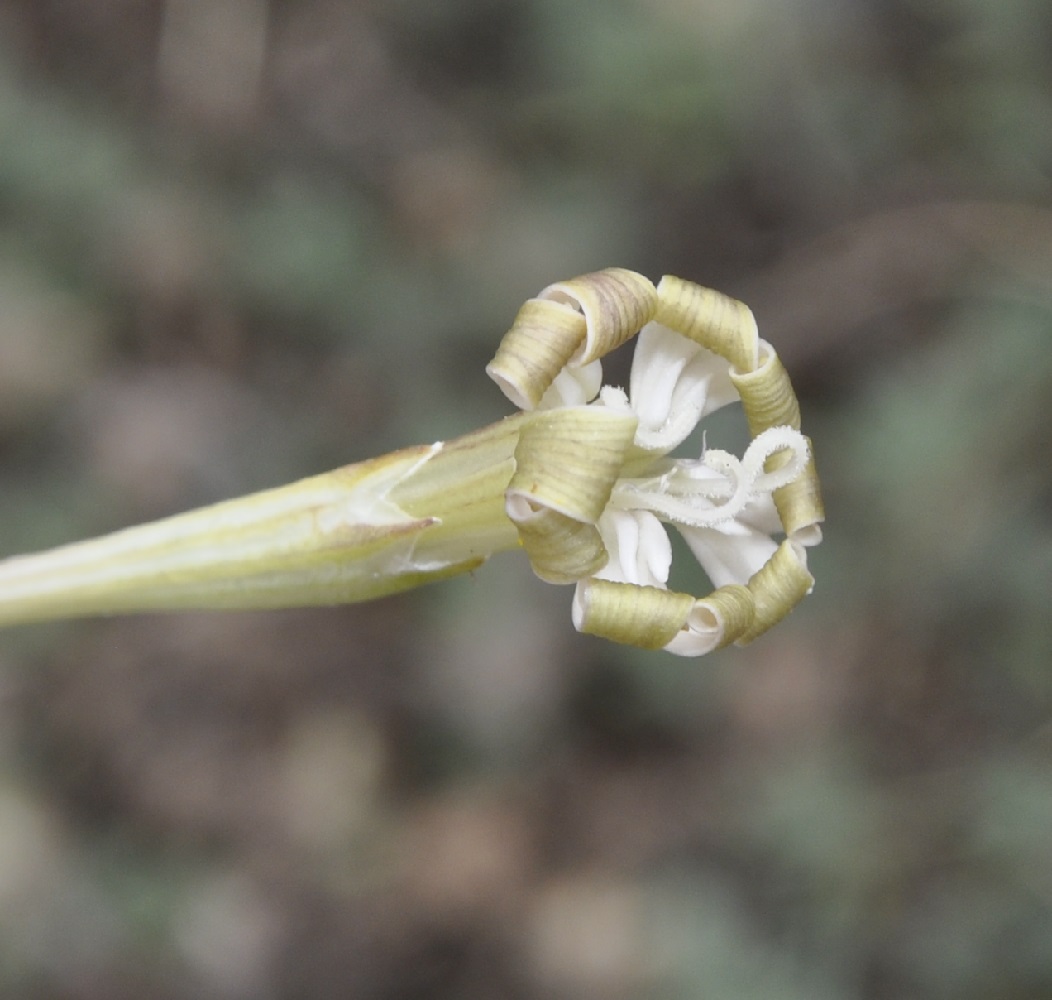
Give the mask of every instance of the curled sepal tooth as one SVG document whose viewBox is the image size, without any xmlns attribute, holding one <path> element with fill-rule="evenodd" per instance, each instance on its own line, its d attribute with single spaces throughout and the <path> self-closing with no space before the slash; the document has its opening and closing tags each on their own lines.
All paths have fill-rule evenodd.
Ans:
<svg viewBox="0 0 1052 1000">
<path fill-rule="evenodd" d="M 578 352 L 571 360 L 574 365 L 583 366 L 608 354 L 636 334 L 654 315 L 657 308 L 657 292 L 651 281 L 638 273 L 622 268 L 609 268 L 547 286 L 537 297 L 573 306 L 584 316 L 586 323 L 586 337 Z"/>
<path fill-rule="evenodd" d="M 594 407 L 570 407 L 549 411 L 538 411 L 528 417 L 520 433 L 514 456 L 516 465 L 505 495 L 507 514 L 516 525 L 539 507 L 549 508 L 576 520 L 594 524 L 605 507 L 623 466 L 626 455 L 632 444 L 637 424 L 635 415 Z"/>
<path fill-rule="evenodd" d="M 523 410 L 533 410 L 557 376 L 585 340 L 586 322 L 584 315 L 572 306 L 558 301 L 534 298 L 527 301 L 520 309 L 511 328 L 504 336 L 493 359 L 485 370 L 512 403 Z"/>
<path fill-rule="evenodd" d="M 807 568 L 805 550 L 798 544 L 788 539 L 782 542 L 765 565 L 749 579 L 747 586 L 754 600 L 755 610 L 753 623 L 737 641 L 739 645 L 747 644 L 783 619 L 813 587 L 814 580 Z"/>
<path fill-rule="evenodd" d="M 773 492 L 773 499 L 783 528 L 788 537 L 799 544 L 809 546 L 818 544 L 822 537 L 820 525 L 825 519 L 819 480 L 809 439 L 807 439 L 810 452 L 810 457 L 805 467 L 795 480 Z"/>
<path fill-rule="evenodd" d="M 600 570 L 608 560 L 608 554 L 602 542 L 599 531 L 594 524 L 576 520 L 550 508 L 541 507 L 529 510 L 528 514 L 516 521 L 521 544 L 535 574 L 546 582 L 556 584 L 574 583 Z"/>
<path fill-rule="evenodd" d="M 707 654 L 732 642 L 748 628 L 754 617 L 754 604 L 752 596 L 746 587 L 739 585 L 729 585 L 719 589 L 703 599 L 695 601 L 694 606 L 677 635 L 663 647 L 666 652 L 685 657 L 695 657 Z"/>
<path fill-rule="evenodd" d="M 752 312 L 745 304 L 721 293 L 674 276 L 665 275 L 657 286 L 658 303 L 655 321 L 721 356 L 740 372 L 752 371 L 758 364 L 758 335 L 757 324 Z"/>
<path fill-rule="evenodd" d="M 711 623 L 711 628 L 718 634 L 713 648 L 721 648 L 740 639 L 753 624 L 756 612 L 755 603 L 752 593 L 746 586 L 738 584 L 730 584 L 717 589 L 704 598 L 698 600 L 695 611 L 695 616 L 703 612 Z"/>
<path fill-rule="evenodd" d="M 770 345 L 760 340 L 760 365 L 753 371 L 741 373 L 731 370 L 730 377 L 740 396 L 751 434 L 754 438 L 768 428 L 786 425 L 799 431 L 801 425 L 799 405 L 788 375 L 776 353 Z"/>
<path fill-rule="evenodd" d="M 655 587 L 594 579 L 580 580 L 574 597 L 573 616 L 575 627 L 581 632 L 646 649 L 661 649 L 674 640 L 684 627 L 696 604 L 692 595 L 673 592 Z"/>
</svg>

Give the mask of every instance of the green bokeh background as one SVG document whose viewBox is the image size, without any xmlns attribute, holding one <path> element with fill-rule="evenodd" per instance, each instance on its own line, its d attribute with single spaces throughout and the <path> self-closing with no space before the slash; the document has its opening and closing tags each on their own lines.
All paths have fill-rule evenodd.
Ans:
<svg viewBox="0 0 1052 1000">
<path fill-rule="evenodd" d="M 687 277 L 745 299 L 792 372 L 818 455 L 830 515 L 813 597 L 762 642 L 695 662 L 615 648 L 572 632 L 568 590 L 541 585 L 518 557 L 501 556 L 472 577 L 363 607 L 283 613 L 157 616 L 15 629 L 0 636 L 0 994 L 42 1000 L 365 998 L 769 1000 L 1036 1000 L 1052 993 L 1052 244 L 1052 8 L 1038 0 L 596 0 L 0 0 L 0 552 L 25 552 L 278 483 L 405 445 L 461 434 L 509 411 L 481 370 L 521 301 L 551 281 L 611 264 Z"/>
</svg>

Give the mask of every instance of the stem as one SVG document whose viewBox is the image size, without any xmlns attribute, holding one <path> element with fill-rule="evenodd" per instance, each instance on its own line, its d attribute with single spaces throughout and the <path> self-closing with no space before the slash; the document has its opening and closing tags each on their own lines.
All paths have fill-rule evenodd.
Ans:
<svg viewBox="0 0 1052 1000">
<path fill-rule="evenodd" d="M 89 615 L 197 608 L 266 608 L 345 603 L 371 599 L 472 570 L 494 553 L 518 545 L 517 531 L 504 512 L 504 493 L 514 468 L 513 454 L 523 417 L 515 416 L 450 442 L 410 448 L 280 487 L 52 550 L 0 561 L 0 626 Z"/>
</svg>

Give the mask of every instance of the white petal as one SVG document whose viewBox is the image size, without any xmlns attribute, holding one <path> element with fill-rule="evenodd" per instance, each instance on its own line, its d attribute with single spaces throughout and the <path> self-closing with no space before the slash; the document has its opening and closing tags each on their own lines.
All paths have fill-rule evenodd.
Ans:
<svg viewBox="0 0 1052 1000">
<path fill-rule="evenodd" d="M 664 526 L 653 514 L 645 511 L 608 511 L 600 518 L 598 526 L 604 543 L 610 555 L 609 563 L 596 575 L 602 579 L 648 586 L 665 587 L 670 570 L 672 557 L 671 543 Z"/>
<path fill-rule="evenodd" d="M 542 397 L 538 409 L 553 409 L 565 406 L 578 406 L 588 404 L 599 393 L 602 380 L 601 362 L 597 360 L 582 367 L 566 367 L 556 377 Z"/>
<path fill-rule="evenodd" d="M 583 585 L 586 581 L 581 580 L 576 583 L 571 608 L 571 617 L 574 628 L 579 632 L 581 631 L 584 623 L 586 607 L 583 598 L 584 589 Z"/>
<path fill-rule="evenodd" d="M 681 374 L 696 354 L 697 346 L 660 324 L 650 323 L 637 335 L 629 385 L 630 396 L 641 423 L 652 429 L 660 428 L 668 418 L 672 393 Z"/>
<path fill-rule="evenodd" d="M 713 651 L 719 644 L 723 637 L 724 629 L 722 623 L 717 622 L 709 609 L 696 606 L 689 616 L 685 628 L 680 631 L 675 638 L 663 647 L 665 651 L 679 656 L 692 657 L 701 656 Z"/>
<path fill-rule="evenodd" d="M 676 526 L 715 587 L 734 583 L 743 584 L 764 565 L 777 548 L 777 544 L 765 533 L 750 527 L 737 520 L 730 520 L 715 528 Z"/>
<path fill-rule="evenodd" d="M 736 402 L 740 399 L 738 391 L 731 381 L 729 375 L 730 365 L 717 355 L 703 349 L 701 353 L 713 359 L 718 363 L 709 362 L 709 378 L 705 405 L 701 414 L 702 418 L 726 406 Z"/>
<path fill-rule="evenodd" d="M 762 494 L 752 497 L 736 519 L 741 523 L 760 532 L 770 535 L 782 533 L 783 529 L 777 509 L 770 494 Z"/>
<path fill-rule="evenodd" d="M 633 413 L 627 394 L 621 388 L 608 385 L 604 385 L 600 390 L 598 399 L 595 405 L 605 407 L 616 412 Z"/>
<path fill-rule="evenodd" d="M 640 420 L 636 443 L 648 450 L 668 452 L 685 440 L 703 416 L 737 399 L 738 395 L 729 378 L 729 363 L 718 356 L 659 324 L 650 323 L 639 333 L 631 372 L 629 389 L 632 405 Z"/>
</svg>

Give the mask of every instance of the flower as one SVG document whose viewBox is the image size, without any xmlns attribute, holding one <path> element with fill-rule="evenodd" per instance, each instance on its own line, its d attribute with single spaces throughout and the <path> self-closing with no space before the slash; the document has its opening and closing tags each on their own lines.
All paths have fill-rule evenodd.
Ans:
<svg viewBox="0 0 1052 1000">
<path fill-rule="evenodd" d="M 511 481 L 507 512 L 522 530 L 535 531 L 542 522 L 559 523 L 553 513 L 594 528 L 590 548 L 560 547 L 552 567 L 550 545 L 525 545 L 538 574 L 557 581 L 576 577 L 572 619 L 579 630 L 682 655 L 701 655 L 729 642 L 751 640 L 783 617 L 814 585 L 806 564 L 806 548 L 821 540 L 822 510 L 809 440 L 802 434 L 796 397 L 772 347 L 758 338 L 754 317 L 744 304 L 677 278 L 665 277 L 656 288 L 634 272 L 613 269 L 551 286 L 527 303 L 488 370 L 508 396 L 527 409 L 567 413 L 565 433 L 589 442 L 572 466 L 549 451 L 550 465 L 572 479 L 586 469 L 600 487 L 601 504 L 573 509 L 559 498 L 559 478 L 524 500 Z M 721 450 L 704 450 L 698 459 L 668 458 L 708 414 L 741 398 L 754 437 L 741 459 Z M 673 551 L 665 525 L 676 527 L 717 589 L 701 600 L 667 591 Z M 584 434 L 582 406 L 620 420 L 621 458 L 612 482 L 591 462 L 598 434 L 594 427 Z M 628 390 L 601 385 L 600 357 L 640 327 Z M 578 564 L 563 565 L 568 552 L 585 556 Z M 549 317 L 552 336 L 544 337 L 544 317 Z"/>
<path fill-rule="evenodd" d="M 699 655 L 734 641 L 747 643 L 786 615 L 812 587 L 805 548 L 820 541 L 823 514 L 810 443 L 801 432 L 797 399 L 773 348 L 759 339 L 753 315 L 743 304 L 680 279 L 665 276 L 657 286 L 635 272 L 613 268 L 549 286 L 523 306 L 486 371 L 521 412 L 458 439 L 400 451 L 284 486 L 94 539 L 0 562 L 0 625 L 76 616 L 166 609 L 303 606 L 371 599 L 474 569 L 496 552 L 521 547 L 542 580 L 575 585 L 572 620 L 582 632 L 682 655 Z M 697 459 L 670 457 L 707 414 L 740 398 L 753 439 L 741 457 L 706 448 Z M 717 589 L 701 599 L 667 589 L 673 552 L 666 525 L 678 530 Z M 638 334 L 628 390 L 602 385 L 601 358 Z"/>
</svg>

